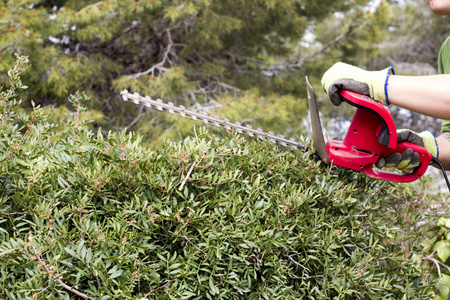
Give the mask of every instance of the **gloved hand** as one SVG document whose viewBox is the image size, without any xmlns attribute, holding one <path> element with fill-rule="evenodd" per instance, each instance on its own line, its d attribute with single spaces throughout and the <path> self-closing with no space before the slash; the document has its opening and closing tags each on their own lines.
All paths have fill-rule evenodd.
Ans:
<svg viewBox="0 0 450 300">
<path fill-rule="evenodd" d="M 420 163 L 420 159 L 419 154 L 415 152 L 410 148 L 409 148 L 402 153 L 394 153 L 389 156 L 385 158 L 380 158 L 376 164 L 377 168 L 389 167 L 393 167 L 400 170 L 403 174 L 407 174 L 413 171 Z M 436 140 L 434 134 L 430 131 L 425 131 L 418 133 L 410 130 L 405 129 L 397 131 L 397 143 L 405 142 L 409 142 L 423 147 L 436 158 L 438 157 L 438 148 Z"/>
<path fill-rule="evenodd" d="M 340 89 L 344 89 L 368 96 L 376 100 L 388 105 L 389 103 L 387 92 L 387 87 L 389 75 L 395 74 L 394 68 L 390 67 L 381 71 L 367 71 L 351 65 L 340 62 L 338 62 L 323 75 L 321 82 L 325 91 L 334 105 L 339 106 L 343 100 L 339 92 Z"/>
</svg>

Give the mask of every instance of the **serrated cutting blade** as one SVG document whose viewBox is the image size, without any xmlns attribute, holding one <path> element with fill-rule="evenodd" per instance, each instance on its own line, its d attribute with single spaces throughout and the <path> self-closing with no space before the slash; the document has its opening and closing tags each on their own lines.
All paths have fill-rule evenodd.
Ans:
<svg viewBox="0 0 450 300">
<path fill-rule="evenodd" d="M 254 129 L 249 125 L 243 125 L 239 122 L 233 123 L 226 119 L 221 119 L 217 116 L 210 116 L 206 113 L 202 113 L 186 109 L 184 106 L 175 106 L 172 102 L 166 103 L 159 99 L 155 100 L 148 96 L 143 97 L 137 93 L 130 93 L 126 90 L 122 90 L 121 95 L 124 101 L 130 101 L 136 104 L 144 105 L 150 108 L 156 109 L 160 111 L 164 110 L 170 113 L 176 113 L 183 117 L 189 117 L 194 120 L 200 120 L 207 124 L 212 124 L 219 127 L 223 127 L 229 130 L 233 129 L 240 133 L 245 133 L 250 136 L 268 139 L 271 143 L 276 143 L 281 145 L 306 151 L 307 147 L 297 142 L 292 138 L 288 139 L 283 136 L 275 134 L 271 132 L 264 132 L 261 128 Z"/>
<path fill-rule="evenodd" d="M 326 146 L 323 134 L 321 122 L 317 106 L 317 103 L 314 90 L 310 84 L 307 77 L 305 77 L 306 81 L 307 91 L 308 96 L 309 110 L 311 122 L 314 142 L 314 146 L 319 157 L 325 163 L 329 162 L 328 158 L 328 154 L 326 148 Z"/>
</svg>

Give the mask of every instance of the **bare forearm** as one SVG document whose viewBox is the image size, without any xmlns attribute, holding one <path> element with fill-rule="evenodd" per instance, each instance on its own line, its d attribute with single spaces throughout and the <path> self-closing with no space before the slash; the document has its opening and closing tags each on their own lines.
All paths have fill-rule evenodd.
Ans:
<svg viewBox="0 0 450 300">
<path fill-rule="evenodd" d="M 389 100 L 391 104 L 435 118 L 446 119 L 450 119 L 450 74 L 441 74 L 443 75 L 421 76 L 407 76 L 391 75 L 389 78 L 388 90 Z"/>
<path fill-rule="evenodd" d="M 450 170 L 450 133 L 445 133 L 441 135 L 436 139 L 439 149 L 439 156 L 438 158 L 444 166 L 446 170 Z"/>
</svg>

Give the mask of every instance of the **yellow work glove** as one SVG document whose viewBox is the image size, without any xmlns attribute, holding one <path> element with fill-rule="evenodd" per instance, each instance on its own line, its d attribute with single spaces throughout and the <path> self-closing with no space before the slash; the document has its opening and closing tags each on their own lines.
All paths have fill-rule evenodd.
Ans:
<svg viewBox="0 0 450 300">
<path fill-rule="evenodd" d="M 420 163 L 420 158 L 419 154 L 415 152 L 410 148 L 409 148 L 402 153 L 394 153 L 389 156 L 385 158 L 380 158 L 376 165 L 379 168 L 388 167 L 392 167 L 400 170 L 403 174 L 407 174 L 412 172 Z M 436 158 L 438 157 L 438 146 L 434 134 L 430 131 L 425 131 L 418 133 L 410 130 L 404 129 L 397 131 L 397 143 L 405 142 L 409 142 L 423 147 Z"/>
<path fill-rule="evenodd" d="M 388 76 L 395 73 L 392 67 L 379 71 L 367 71 L 351 65 L 340 62 L 338 62 L 323 75 L 321 83 L 325 91 L 334 105 L 339 106 L 343 100 L 339 92 L 342 89 L 348 90 L 368 96 L 387 105 L 389 104 L 387 92 Z"/>
</svg>

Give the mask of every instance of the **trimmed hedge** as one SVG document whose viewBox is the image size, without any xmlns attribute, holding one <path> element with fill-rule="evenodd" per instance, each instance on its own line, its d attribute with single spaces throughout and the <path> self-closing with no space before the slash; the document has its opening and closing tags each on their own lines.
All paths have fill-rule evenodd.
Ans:
<svg viewBox="0 0 450 300">
<path fill-rule="evenodd" d="M 222 139 L 209 134 L 206 128 L 197 129 L 193 136 L 180 142 L 169 142 L 153 150 L 142 147 L 142 137 L 132 133 L 112 132 L 105 136 L 91 132 L 81 118 L 82 102 L 87 99 L 81 94 L 71 97 L 77 111 L 68 114 L 66 125 L 55 130 L 37 107 L 31 114 L 15 114 L 20 104 L 13 101 L 12 89 L 1 94 L 0 171 L 0 294 L 2 298 L 15 299 L 296 299 L 431 299 L 432 291 L 421 269 L 408 260 L 400 244 L 403 232 L 395 223 L 397 219 L 386 214 L 394 198 L 389 197 L 390 185 L 365 178 L 358 174 L 327 167 L 317 161 L 311 153 L 283 149 L 259 140 L 247 141 L 236 134 Z M 22 57 L 10 76 L 15 87 L 21 87 L 19 75 L 27 61 Z"/>
</svg>

